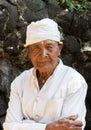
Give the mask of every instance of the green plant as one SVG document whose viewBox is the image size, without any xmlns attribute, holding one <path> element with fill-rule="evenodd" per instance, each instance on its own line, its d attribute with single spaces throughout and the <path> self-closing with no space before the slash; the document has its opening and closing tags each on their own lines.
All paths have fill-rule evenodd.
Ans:
<svg viewBox="0 0 91 130">
<path fill-rule="evenodd" d="M 87 0 L 58 0 L 59 4 L 60 5 L 67 8 L 68 10 L 72 12 L 75 11 L 80 11 L 81 12 L 88 9 L 89 3 L 89 1 Z"/>
</svg>

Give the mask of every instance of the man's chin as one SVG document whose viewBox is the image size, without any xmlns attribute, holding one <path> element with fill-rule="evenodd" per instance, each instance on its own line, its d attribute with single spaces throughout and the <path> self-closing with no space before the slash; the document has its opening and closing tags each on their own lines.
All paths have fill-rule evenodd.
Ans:
<svg viewBox="0 0 91 130">
<path fill-rule="evenodd" d="M 38 70 L 41 72 L 49 72 L 47 71 L 51 70 L 52 67 L 48 66 L 41 66 L 37 68 L 39 69 Z"/>
</svg>

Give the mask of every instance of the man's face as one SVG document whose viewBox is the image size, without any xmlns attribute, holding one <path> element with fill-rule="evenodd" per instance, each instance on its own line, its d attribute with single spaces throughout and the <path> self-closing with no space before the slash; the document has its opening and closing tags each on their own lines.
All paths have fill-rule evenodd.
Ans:
<svg viewBox="0 0 91 130">
<path fill-rule="evenodd" d="M 50 40 L 44 40 L 46 41 L 39 42 L 31 45 L 27 47 L 28 54 L 30 59 L 31 59 L 33 66 L 41 72 L 45 72 L 49 70 L 54 70 L 54 69 L 56 66 L 58 61 L 58 57 L 60 53 L 61 49 L 58 44 L 57 42 Z"/>
</svg>

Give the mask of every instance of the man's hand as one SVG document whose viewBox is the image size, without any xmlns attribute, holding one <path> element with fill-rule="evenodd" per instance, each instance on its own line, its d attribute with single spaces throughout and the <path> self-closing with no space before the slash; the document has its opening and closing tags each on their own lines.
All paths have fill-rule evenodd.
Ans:
<svg viewBox="0 0 91 130">
<path fill-rule="evenodd" d="M 76 120 L 78 117 L 78 115 L 74 115 L 72 116 L 58 120 L 54 122 L 47 124 L 46 129 L 47 130 L 82 130 L 82 125 L 84 124 L 80 121 Z"/>
</svg>

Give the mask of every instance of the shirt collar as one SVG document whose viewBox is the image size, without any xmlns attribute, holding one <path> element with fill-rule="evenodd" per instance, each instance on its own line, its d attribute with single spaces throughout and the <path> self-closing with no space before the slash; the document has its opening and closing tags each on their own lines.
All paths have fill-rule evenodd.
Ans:
<svg viewBox="0 0 91 130">
<path fill-rule="evenodd" d="M 55 74 L 58 69 L 59 71 L 59 68 L 63 66 L 63 63 L 61 59 L 59 57 L 58 60 L 59 62 L 55 69 L 52 75 L 54 75 Z M 32 72 L 34 77 L 36 78 L 37 77 L 36 74 L 36 70 L 33 66 L 33 71 Z"/>
</svg>

